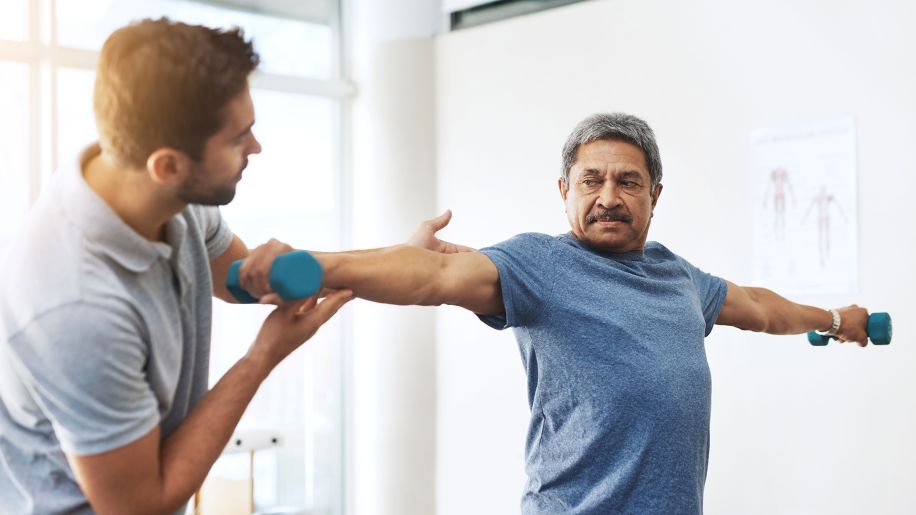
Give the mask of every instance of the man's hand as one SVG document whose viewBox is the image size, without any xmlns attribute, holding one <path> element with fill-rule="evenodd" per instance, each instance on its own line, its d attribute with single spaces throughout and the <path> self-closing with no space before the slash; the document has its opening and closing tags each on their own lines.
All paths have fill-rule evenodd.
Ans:
<svg viewBox="0 0 916 515">
<path fill-rule="evenodd" d="M 319 302 L 319 296 L 310 297 L 306 300 L 279 306 L 267 317 L 254 343 L 248 353 L 248 357 L 265 366 L 267 372 L 314 335 L 321 326 L 326 322 L 345 304 L 354 297 L 351 289 L 334 291 L 322 290 L 321 294 L 326 296 Z"/>
<path fill-rule="evenodd" d="M 271 267 L 276 256 L 295 250 L 291 246 L 272 238 L 266 243 L 252 250 L 239 269 L 239 285 L 254 297 L 263 298 L 273 292 L 269 282 L 269 276 Z M 264 301 L 268 303 L 280 304 L 280 298 L 274 295 Z"/>
<path fill-rule="evenodd" d="M 854 342 L 863 347 L 867 345 L 867 327 L 868 313 L 867 309 L 859 307 L 855 304 L 837 309 L 841 318 L 840 328 L 836 335 L 837 340 L 841 343 Z"/>
<path fill-rule="evenodd" d="M 426 249 L 441 253 L 449 254 L 463 252 L 473 252 L 475 249 L 441 240 L 436 237 L 437 232 L 447 226 L 452 216 L 452 212 L 447 209 L 444 213 L 432 219 L 421 222 L 416 230 L 405 244 Z"/>
</svg>

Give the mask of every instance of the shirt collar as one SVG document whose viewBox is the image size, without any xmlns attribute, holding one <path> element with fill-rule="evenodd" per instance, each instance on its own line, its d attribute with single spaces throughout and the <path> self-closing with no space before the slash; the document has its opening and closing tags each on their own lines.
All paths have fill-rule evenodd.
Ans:
<svg viewBox="0 0 916 515">
<path fill-rule="evenodd" d="M 140 235 L 124 222 L 114 211 L 86 182 L 82 174 L 83 165 L 100 153 L 99 144 L 94 144 L 85 150 L 77 161 L 61 171 L 61 183 L 66 197 L 70 201 L 67 209 L 74 222 L 80 226 L 88 244 L 92 249 L 106 254 L 128 270 L 137 273 L 145 272 L 160 258 L 170 259 L 173 251 L 173 245 L 177 248 L 186 231 L 182 220 L 176 216 L 167 225 L 167 238 L 172 245 L 148 240 Z"/>
<path fill-rule="evenodd" d="M 584 241 L 579 239 L 571 230 L 560 237 L 566 240 L 566 241 L 579 248 L 598 255 L 615 260 L 622 261 L 637 261 L 645 259 L 645 249 L 618 253 L 610 252 L 606 252 L 593 248 Z M 647 242 L 646 248 L 652 243 Z"/>
</svg>

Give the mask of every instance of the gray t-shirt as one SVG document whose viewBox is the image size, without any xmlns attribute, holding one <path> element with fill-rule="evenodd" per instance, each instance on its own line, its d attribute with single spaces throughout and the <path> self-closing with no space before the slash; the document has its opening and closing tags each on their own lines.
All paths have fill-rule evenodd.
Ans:
<svg viewBox="0 0 916 515">
<path fill-rule="evenodd" d="M 0 264 L 3 275 L 0 294 L 0 513 L 92 513 L 63 453 L 88 455 L 116 449 L 136 440 L 161 424 L 162 438 L 168 437 L 208 389 L 209 352 L 212 293 L 209 261 L 226 250 L 233 236 L 216 209 L 191 205 L 167 223 L 167 243 L 150 242 L 129 228 L 85 182 L 78 165 L 60 171 L 31 211 L 22 232 L 11 241 Z M 83 163 L 99 151 L 93 146 L 82 158 Z"/>
<path fill-rule="evenodd" d="M 727 282 L 703 272 L 657 243 L 649 241 L 644 251 L 605 255 L 589 248 L 570 234 L 556 236 L 528 233 L 481 250 L 497 265 L 506 317 L 480 317 L 493 328 L 513 327 L 527 375 L 531 416 L 526 445 L 526 472 L 529 477 L 522 500 L 523 514 L 701 514 L 709 444 L 711 380 L 704 347 L 704 337 L 710 333 L 726 296 Z"/>
</svg>

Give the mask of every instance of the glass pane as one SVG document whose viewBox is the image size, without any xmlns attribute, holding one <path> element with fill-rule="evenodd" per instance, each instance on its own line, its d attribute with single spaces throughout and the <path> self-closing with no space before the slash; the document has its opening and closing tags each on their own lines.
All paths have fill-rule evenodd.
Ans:
<svg viewBox="0 0 916 515">
<path fill-rule="evenodd" d="M 261 71 L 267 73 L 328 79 L 331 75 L 332 29 L 327 25 L 263 15 L 186 1 L 154 0 L 139 2 L 124 0 L 85 0 L 81 2 L 57 2 L 58 41 L 59 45 L 87 49 L 99 49 L 110 33 L 134 20 L 166 16 L 174 20 L 214 27 L 241 27 L 254 41 L 255 47 L 262 57 Z"/>
<path fill-rule="evenodd" d="M 28 153 L 29 149 L 30 120 L 28 111 L 29 101 L 28 85 L 29 75 L 28 65 L 21 63 L 0 62 L 0 77 L 4 77 L 0 84 L 0 113 L 3 113 L 4 123 L 0 124 L 0 154 L 3 158 L 3 166 L 0 172 L 0 248 L 20 225 L 15 221 L 22 221 L 30 203 L 30 170 Z"/>
<path fill-rule="evenodd" d="M 274 237 L 300 248 L 329 250 L 340 246 L 339 210 L 336 201 L 339 184 L 335 154 L 339 104 L 331 99 L 271 91 L 252 90 L 256 116 L 255 134 L 262 144 L 263 153 L 252 157 L 232 203 L 222 209 L 229 226 L 252 248 Z M 316 336 L 279 366 L 262 386 L 240 423 L 239 430 L 273 430 L 284 434 L 282 449 L 257 451 L 254 462 L 254 499 L 257 509 L 282 508 L 326 514 L 336 513 L 340 495 L 341 433 L 341 325 L 337 318 L 323 327 Z M 272 308 L 264 306 L 232 306 L 218 302 L 214 307 L 213 343 L 211 361 L 211 381 L 215 382 L 247 350 L 266 316 Z"/>
<path fill-rule="evenodd" d="M 263 147 L 262 153 L 253 156 L 238 188 L 235 200 L 223 209 L 225 216 L 246 224 L 245 229 L 247 234 L 259 241 L 275 236 L 279 223 L 289 230 L 290 244 L 303 248 L 328 248 L 336 243 L 336 227 L 329 228 L 322 216 L 335 213 L 337 203 L 334 159 L 336 120 L 338 113 L 337 101 L 326 98 L 254 89 L 252 93 L 255 108 L 256 122 L 253 130 Z"/>
<path fill-rule="evenodd" d="M 0 7 L 0 39 L 20 41 L 25 41 L 28 37 L 28 0 L 2 0 L 2 7 Z"/>
<path fill-rule="evenodd" d="M 77 159 L 82 150 L 89 144 L 95 142 L 98 138 L 93 112 L 92 101 L 95 72 L 91 70 L 66 68 L 58 68 L 57 73 L 57 146 L 58 166 L 68 165 Z"/>
</svg>

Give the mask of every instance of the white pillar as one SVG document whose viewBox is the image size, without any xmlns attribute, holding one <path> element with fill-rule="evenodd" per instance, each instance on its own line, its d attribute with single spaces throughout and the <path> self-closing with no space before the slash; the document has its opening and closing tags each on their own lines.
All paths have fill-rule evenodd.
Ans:
<svg viewBox="0 0 916 515">
<path fill-rule="evenodd" d="M 349 37 L 349 77 L 358 89 L 350 111 L 351 244 L 356 248 L 370 248 L 404 242 L 420 220 L 436 215 L 435 161 L 434 36 L 440 20 L 438 1 L 396 0 L 344 0 L 343 17 Z M 358 301 L 351 307 L 353 325 L 348 397 L 351 401 L 347 485 L 348 515 L 429 515 L 435 512 L 435 341 L 433 308 L 383 306 Z"/>
</svg>

